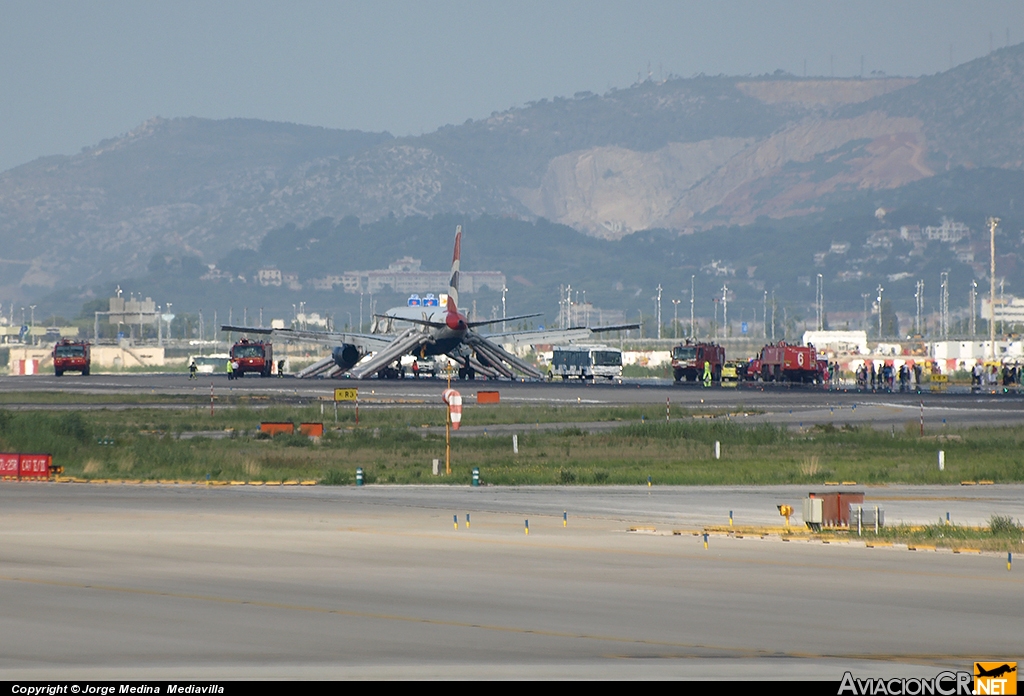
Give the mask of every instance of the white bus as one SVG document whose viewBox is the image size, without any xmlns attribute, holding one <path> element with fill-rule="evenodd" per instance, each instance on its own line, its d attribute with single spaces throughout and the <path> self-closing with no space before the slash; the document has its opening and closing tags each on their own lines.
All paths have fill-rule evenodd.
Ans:
<svg viewBox="0 0 1024 696">
<path fill-rule="evenodd" d="M 622 371 L 622 355 L 621 350 L 603 345 L 571 345 L 554 347 L 551 361 L 548 372 L 549 379 L 559 375 L 564 380 L 574 377 L 583 380 L 587 379 L 604 378 L 611 380 L 621 379 Z"/>
<path fill-rule="evenodd" d="M 226 372 L 226 365 L 230 358 L 229 354 L 225 353 L 221 354 L 199 355 L 191 355 L 186 364 L 186 369 L 194 361 L 197 366 L 197 373 L 202 374 L 222 374 Z"/>
</svg>

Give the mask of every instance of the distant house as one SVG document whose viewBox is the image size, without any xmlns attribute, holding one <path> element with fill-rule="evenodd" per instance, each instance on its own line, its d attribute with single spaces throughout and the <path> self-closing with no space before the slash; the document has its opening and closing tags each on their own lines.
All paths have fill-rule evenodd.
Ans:
<svg viewBox="0 0 1024 696">
<path fill-rule="evenodd" d="M 262 286 L 275 286 L 280 287 L 283 283 L 283 274 L 278 268 L 264 268 L 259 270 L 256 276 L 256 282 Z"/>
<path fill-rule="evenodd" d="M 342 275 L 340 283 L 346 293 L 377 293 L 387 289 L 399 293 L 424 293 L 429 292 L 442 293 L 447 291 L 450 278 L 449 271 L 422 271 L 421 260 L 408 257 L 404 257 L 390 264 L 388 269 L 359 271 L 347 271 Z M 498 291 L 507 283 L 503 273 L 495 271 L 461 271 L 459 275 L 460 283 L 459 290 L 464 293 L 474 293 L 486 287 Z"/>
</svg>

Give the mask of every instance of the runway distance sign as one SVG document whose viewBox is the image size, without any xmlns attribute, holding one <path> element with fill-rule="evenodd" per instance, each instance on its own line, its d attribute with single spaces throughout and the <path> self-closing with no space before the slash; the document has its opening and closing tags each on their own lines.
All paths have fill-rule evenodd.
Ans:
<svg viewBox="0 0 1024 696">
<path fill-rule="evenodd" d="M 334 390 L 334 402 L 347 401 L 358 401 L 358 388 L 338 388 Z"/>
</svg>

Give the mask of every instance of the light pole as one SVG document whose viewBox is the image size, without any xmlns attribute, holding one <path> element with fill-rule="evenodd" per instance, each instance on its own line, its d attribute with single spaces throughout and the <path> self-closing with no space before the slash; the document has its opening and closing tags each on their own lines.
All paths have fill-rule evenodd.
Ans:
<svg viewBox="0 0 1024 696">
<path fill-rule="evenodd" d="M 915 334 L 923 336 L 923 333 L 921 329 L 921 314 L 923 307 L 923 290 L 924 282 L 923 280 L 919 280 L 916 285 L 915 297 L 916 305 Z"/>
<path fill-rule="evenodd" d="M 673 299 L 672 303 L 674 306 L 674 337 L 677 341 L 679 337 L 678 314 L 678 304 L 682 301 L 678 299 Z"/>
<path fill-rule="evenodd" d="M 944 340 L 948 338 L 949 328 L 948 286 L 948 271 L 944 271 L 940 273 L 940 286 L 941 290 L 940 301 L 941 332 Z"/>
<path fill-rule="evenodd" d="M 768 337 L 767 310 L 767 301 L 768 293 L 765 289 L 763 300 L 763 337 L 766 341 Z"/>
<path fill-rule="evenodd" d="M 989 330 L 990 328 L 990 352 L 992 361 L 995 361 L 996 352 L 995 349 L 995 232 L 1000 219 L 995 217 L 989 217 L 988 222 L 990 230 L 990 321 Z"/>
<path fill-rule="evenodd" d="M 819 332 L 823 330 L 824 313 L 823 306 L 823 275 L 819 272 L 817 275 L 816 291 L 817 301 L 817 321 L 816 328 Z"/>
<path fill-rule="evenodd" d="M 172 327 L 172 319 L 168 321 L 168 340 L 173 340 Z M 167 312 L 169 316 L 171 313 L 172 303 L 167 301 Z"/>
<path fill-rule="evenodd" d="M 971 308 L 970 321 L 970 334 L 972 341 L 975 337 L 976 333 L 976 305 L 977 301 L 976 297 L 977 291 L 977 284 L 976 280 L 972 280 L 970 292 L 970 304 Z"/>
<path fill-rule="evenodd" d="M 656 289 L 657 290 L 656 303 L 657 314 L 656 318 L 657 324 L 657 337 L 660 341 L 662 337 L 662 321 L 661 308 L 662 290 L 662 286 L 659 284 Z"/>
<path fill-rule="evenodd" d="M 502 301 L 502 330 L 503 334 L 507 329 L 506 328 L 505 319 L 507 315 L 506 310 L 506 294 L 508 290 L 507 286 L 503 284 L 501 301 Z"/>
<path fill-rule="evenodd" d="M 691 275 L 690 311 L 690 336 L 691 340 L 695 339 L 694 316 L 694 283 L 695 275 Z"/>
<path fill-rule="evenodd" d="M 723 309 L 723 338 L 727 338 L 729 334 L 729 329 L 727 311 L 727 299 L 728 291 L 727 284 L 723 283 L 723 293 L 722 297 Z"/>
<path fill-rule="evenodd" d="M 882 327 L 882 296 L 884 289 L 880 284 L 877 288 L 877 296 L 879 319 L 878 321 L 879 325 L 879 334 L 877 335 L 881 341 L 883 328 Z"/>
</svg>

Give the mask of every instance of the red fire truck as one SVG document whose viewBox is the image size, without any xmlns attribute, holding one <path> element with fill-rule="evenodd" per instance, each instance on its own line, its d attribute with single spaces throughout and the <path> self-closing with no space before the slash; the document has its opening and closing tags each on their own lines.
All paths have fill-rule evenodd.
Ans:
<svg viewBox="0 0 1024 696">
<path fill-rule="evenodd" d="M 692 343 L 688 340 L 685 344 L 678 345 L 672 351 L 672 365 L 675 382 L 699 380 L 703 378 L 705 361 L 710 363 L 714 381 L 720 381 L 722 371 L 722 367 L 726 360 L 724 347 L 710 343 Z"/>
<path fill-rule="evenodd" d="M 90 352 L 90 343 L 82 341 L 74 341 L 63 339 L 55 345 L 51 355 L 53 360 L 55 376 L 61 376 L 67 371 L 78 371 L 84 376 L 88 376 L 90 372 L 91 357 Z"/>
<path fill-rule="evenodd" d="M 793 346 L 781 341 L 774 345 L 767 345 L 762 348 L 760 355 L 748 364 L 748 378 L 753 379 L 757 377 L 766 382 L 773 381 L 777 382 L 781 381 L 819 383 L 822 379 L 822 374 L 819 368 L 816 352 L 814 346 Z"/>
<path fill-rule="evenodd" d="M 247 339 L 241 339 L 230 349 L 230 359 L 232 366 L 232 370 L 230 374 L 233 378 L 242 378 L 247 371 L 257 373 L 262 377 L 269 377 L 272 371 L 273 361 L 272 345 L 270 342 L 254 341 Z"/>
</svg>

